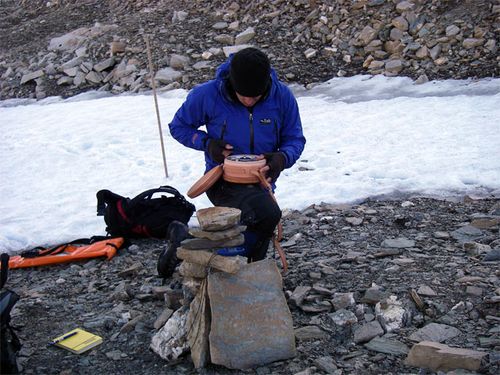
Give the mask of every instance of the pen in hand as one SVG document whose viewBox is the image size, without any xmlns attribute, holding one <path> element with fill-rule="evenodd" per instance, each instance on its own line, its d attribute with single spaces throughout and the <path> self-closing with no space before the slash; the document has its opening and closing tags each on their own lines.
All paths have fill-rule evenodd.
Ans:
<svg viewBox="0 0 500 375">
<path fill-rule="evenodd" d="M 70 333 L 64 336 L 49 343 L 48 345 L 51 346 L 56 344 L 73 336 L 77 334 L 78 332 L 76 331 L 71 333 Z"/>
</svg>

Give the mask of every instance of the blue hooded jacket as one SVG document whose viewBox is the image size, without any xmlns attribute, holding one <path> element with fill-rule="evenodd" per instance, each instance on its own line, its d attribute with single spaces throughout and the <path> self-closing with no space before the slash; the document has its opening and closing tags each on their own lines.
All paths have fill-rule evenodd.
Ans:
<svg viewBox="0 0 500 375">
<path fill-rule="evenodd" d="M 285 169 L 291 167 L 301 155 L 306 141 L 303 135 L 301 122 L 297 103 L 291 91 L 282 83 L 278 79 L 275 71 L 271 69 L 272 84 L 266 95 L 250 109 L 241 104 L 237 99 L 233 99 L 226 87 L 232 56 L 217 69 L 216 78 L 193 88 L 169 125 L 171 135 L 178 141 L 188 147 L 205 152 L 206 171 L 210 170 L 218 164 L 210 158 L 207 152 L 208 139 L 221 139 L 230 144 L 234 147 L 232 154 L 260 154 L 280 151 L 286 155 Z M 202 126 L 206 126 L 206 131 L 198 129 Z"/>
</svg>

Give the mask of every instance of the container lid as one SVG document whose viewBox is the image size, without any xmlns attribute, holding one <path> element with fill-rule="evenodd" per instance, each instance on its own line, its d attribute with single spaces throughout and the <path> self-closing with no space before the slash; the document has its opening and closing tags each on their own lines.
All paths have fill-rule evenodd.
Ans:
<svg viewBox="0 0 500 375">
<path fill-rule="evenodd" d="M 207 191 L 210 187 L 214 185 L 217 180 L 222 176 L 223 172 L 223 165 L 218 165 L 206 173 L 191 187 L 187 193 L 187 197 L 194 198 L 198 196 Z"/>
</svg>

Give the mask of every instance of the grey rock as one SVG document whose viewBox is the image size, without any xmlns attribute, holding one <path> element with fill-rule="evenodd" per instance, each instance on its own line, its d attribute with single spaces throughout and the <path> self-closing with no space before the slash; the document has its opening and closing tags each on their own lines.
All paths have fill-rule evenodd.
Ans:
<svg viewBox="0 0 500 375">
<path fill-rule="evenodd" d="M 306 326 L 298 328 L 295 331 L 295 337 L 299 340 L 310 340 L 325 339 L 327 336 L 326 332 L 324 331 L 320 328 L 316 326 Z"/>
<path fill-rule="evenodd" d="M 326 356 L 321 356 L 323 357 L 316 358 L 314 361 L 315 366 L 328 374 L 334 374 L 338 369 L 332 357 Z"/>
<path fill-rule="evenodd" d="M 353 293 L 335 293 L 333 297 L 332 302 L 333 305 L 335 310 L 345 309 L 346 308 L 355 304 Z"/>
<path fill-rule="evenodd" d="M 214 30 L 219 30 L 226 29 L 228 27 L 228 23 L 223 21 L 219 22 L 218 22 L 212 25 L 212 28 L 216 29 Z"/>
<path fill-rule="evenodd" d="M 499 261 L 500 259 L 500 248 L 495 248 L 489 252 L 483 257 L 483 261 L 488 262 Z"/>
<path fill-rule="evenodd" d="M 481 230 L 470 225 L 466 225 L 450 233 L 451 237 L 455 239 L 460 242 L 470 242 L 470 241 L 480 237 L 484 234 Z"/>
<path fill-rule="evenodd" d="M 397 355 L 405 355 L 409 353 L 409 348 L 404 344 L 397 340 L 390 339 L 383 337 L 375 337 L 367 343 L 365 345 L 366 348 L 372 351 L 388 354 Z"/>
<path fill-rule="evenodd" d="M 252 40 L 255 37 L 256 33 L 253 27 L 250 27 L 245 30 L 237 35 L 236 35 L 234 43 L 235 44 L 237 45 L 246 44 Z"/>
<path fill-rule="evenodd" d="M 481 46 L 485 43 L 484 39 L 474 38 L 467 38 L 465 39 L 464 39 L 462 44 L 465 49 L 470 49 Z"/>
<path fill-rule="evenodd" d="M 20 80 L 21 85 L 41 77 L 45 74 L 43 70 L 38 70 L 36 71 L 24 74 L 21 79 L 21 82 Z"/>
<path fill-rule="evenodd" d="M 402 237 L 398 237 L 400 238 L 390 239 L 386 239 L 382 242 L 381 247 L 398 248 L 410 248 L 415 246 L 415 241 Z"/>
<path fill-rule="evenodd" d="M 66 69 L 70 69 L 78 66 L 83 63 L 84 59 L 83 57 L 76 57 L 72 59 L 71 59 L 64 63 L 60 66 L 60 70 L 64 71 Z"/>
<path fill-rule="evenodd" d="M 361 302 L 374 305 L 384 299 L 388 296 L 387 292 L 384 291 L 379 288 L 374 287 L 370 287 L 372 288 L 367 289 L 364 295 L 361 300 Z"/>
<path fill-rule="evenodd" d="M 155 80 L 156 80 L 161 83 L 171 83 L 178 80 L 182 77 L 182 73 L 179 72 L 175 70 L 170 67 L 167 67 L 157 71 L 155 75 Z"/>
<path fill-rule="evenodd" d="M 390 60 L 385 63 L 385 70 L 391 73 L 398 73 L 403 69 L 403 65 L 401 60 L 397 59 L 393 59 L 395 60 Z"/>
<path fill-rule="evenodd" d="M 235 369 L 242 369 L 264 365 L 275 361 L 289 358 L 295 356 L 296 352 L 292 317 L 283 294 L 281 277 L 274 261 L 270 260 L 263 260 L 244 267 L 235 275 L 224 273 L 211 273 L 208 278 L 208 289 L 212 319 L 210 334 L 210 354 L 212 363 Z"/>
<path fill-rule="evenodd" d="M 93 69 L 98 72 L 101 72 L 114 66 L 115 65 L 115 61 L 114 57 L 110 57 L 110 58 L 104 60 L 98 63 L 93 66 Z"/>
<path fill-rule="evenodd" d="M 68 76 L 63 76 L 57 80 L 57 84 L 60 85 L 69 85 L 73 84 L 73 78 Z"/>
<path fill-rule="evenodd" d="M 328 315 L 332 320 L 335 324 L 341 327 L 349 325 L 351 325 L 358 322 L 358 320 L 356 316 L 353 312 L 350 311 L 345 309 L 341 309 L 333 313 L 328 314 Z"/>
<path fill-rule="evenodd" d="M 101 83 L 103 79 L 103 76 L 99 73 L 94 71 L 90 71 L 85 77 L 86 81 L 88 81 L 94 83 Z"/>
<path fill-rule="evenodd" d="M 222 44 L 230 45 L 234 44 L 234 37 L 228 34 L 221 34 L 214 37 L 214 40 Z"/>
<path fill-rule="evenodd" d="M 377 336 L 383 335 L 384 331 L 378 321 L 373 321 L 368 323 L 361 326 L 354 330 L 354 343 L 361 343 L 366 342 L 372 339 Z"/>
<path fill-rule="evenodd" d="M 307 286 L 302 286 L 298 285 L 295 289 L 289 299 L 292 305 L 297 306 L 301 306 L 305 298 L 311 289 L 311 287 Z"/>
<path fill-rule="evenodd" d="M 203 238 L 194 238 L 186 239 L 181 242 L 182 247 L 189 250 L 212 249 L 226 247 L 231 247 L 238 246 L 243 244 L 245 240 L 243 234 L 238 234 L 237 236 L 229 239 L 223 239 L 215 241 L 216 240 L 211 240 Z"/>
<path fill-rule="evenodd" d="M 189 57 L 177 54 L 171 54 L 170 59 L 169 66 L 174 69 L 183 69 L 187 66 L 188 66 L 190 61 Z"/>
<path fill-rule="evenodd" d="M 413 333 L 413 334 L 409 336 L 409 339 L 413 341 L 424 341 L 443 342 L 447 340 L 451 339 L 461 334 L 461 331 L 454 327 L 443 324 L 433 323 L 429 323 L 429 324 Z"/>
<path fill-rule="evenodd" d="M 460 33 L 460 29 L 458 26 L 454 25 L 449 25 L 451 26 L 446 27 L 446 36 L 450 37 L 451 36 L 455 36 L 459 34 Z"/>
</svg>

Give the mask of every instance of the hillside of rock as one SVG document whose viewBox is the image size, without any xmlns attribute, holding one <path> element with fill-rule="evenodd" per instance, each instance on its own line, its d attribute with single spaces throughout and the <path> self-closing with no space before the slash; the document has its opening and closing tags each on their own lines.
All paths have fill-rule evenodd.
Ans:
<svg viewBox="0 0 500 375">
<path fill-rule="evenodd" d="M 240 2 L 234 1 L 137 0 L 119 1 L 72 0 L 34 1 L 4 0 L 0 7 L 0 30 L 3 36 L 0 40 L 0 99 L 15 98 L 42 98 L 54 95 L 69 96 L 92 89 L 115 93 L 148 91 L 151 87 L 145 38 L 149 38 L 157 85 L 163 90 L 190 87 L 213 77 L 216 68 L 230 53 L 247 44 L 256 46 L 268 53 L 281 79 L 307 86 L 338 76 L 349 76 L 357 74 L 377 74 L 409 76 L 421 83 L 430 79 L 499 77 L 498 32 L 500 25 L 500 2 L 496 0 L 355 0 L 322 1 L 314 0 L 288 0 Z"/>
</svg>

